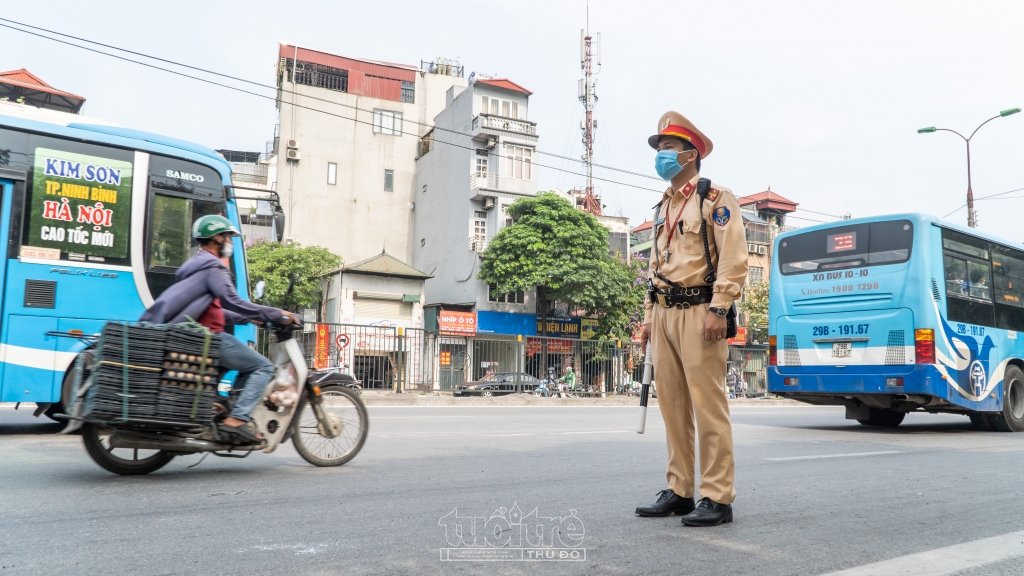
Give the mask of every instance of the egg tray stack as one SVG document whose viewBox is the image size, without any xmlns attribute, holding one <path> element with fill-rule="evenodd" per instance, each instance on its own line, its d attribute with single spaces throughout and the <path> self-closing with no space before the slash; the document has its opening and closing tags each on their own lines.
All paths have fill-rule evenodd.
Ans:
<svg viewBox="0 0 1024 576">
<path fill-rule="evenodd" d="M 95 381 L 90 391 L 86 412 L 88 417 L 106 420 L 127 418 L 152 418 L 156 413 L 158 392 L 168 329 L 158 326 L 121 324 L 112 322 L 106 324 L 103 329 L 94 370 Z"/>
<path fill-rule="evenodd" d="M 207 355 L 204 372 L 200 371 L 202 363 L 202 354 L 192 354 L 176 351 L 168 351 L 163 362 L 163 371 L 160 376 L 157 414 L 160 419 L 182 421 L 210 421 L 214 416 L 213 403 L 218 397 L 219 360 L 213 356 L 213 344 L 210 351 Z M 219 340 L 216 351 L 219 354 Z"/>
<path fill-rule="evenodd" d="M 183 325 L 174 325 L 167 328 L 166 352 L 162 359 L 157 414 L 158 419 L 188 422 L 209 422 L 214 416 L 213 402 L 218 399 L 220 335 Z M 206 349 L 206 359 L 204 372 L 200 373 L 205 345 Z"/>
</svg>

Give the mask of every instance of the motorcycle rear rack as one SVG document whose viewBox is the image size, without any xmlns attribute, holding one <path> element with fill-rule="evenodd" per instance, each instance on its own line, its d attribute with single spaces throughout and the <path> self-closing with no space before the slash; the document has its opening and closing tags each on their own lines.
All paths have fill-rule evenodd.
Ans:
<svg viewBox="0 0 1024 576">
<path fill-rule="evenodd" d="M 213 426 L 212 422 L 208 424 L 192 423 L 186 423 L 178 421 L 172 421 L 153 419 L 144 419 L 138 418 L 123 420 L 111 421 L 72 416 L 65 414 L 53 414 L 54 418 L 82 422 L 101 426 L 130 428 L 139 427 L 146 429 L 151 429 L 156 426 L 163 428 L 170 428 L 184 430 L 201 430 Z"/>
</svg>

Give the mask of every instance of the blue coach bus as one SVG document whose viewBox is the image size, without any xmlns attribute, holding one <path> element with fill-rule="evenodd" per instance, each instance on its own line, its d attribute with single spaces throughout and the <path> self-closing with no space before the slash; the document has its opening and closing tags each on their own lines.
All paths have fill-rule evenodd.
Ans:
<svg viewBox="0 0 1024 576">
<path fill-rule="evenodd" d="M 238 226 L 238 213 L 231 187 L 229 164 L 214 150 L 184 141 L 120 127 L 74 115 L 0 101 L 0 246 L 7 247 L 0 273 L 0 402 L 36 403 L 37 415 L 63 412 L 69 392 L 68 366 L 87 343 L 75 336 L 97 334 L 108 319 L 135 321 L 160 293 L 173 282 L 175 270 L 196 250 L 190 236 L 192 221 L 205 214 L 223 214 Z M 232 266 L 240 295 L 248 294 L 244 247 L 237 237 Z M 235 335 L 255 345 L 255 328 L 236 327 Z"/>
<path fill-rule="evenodd" d="M 813 404 L 846 406 L 846 417 L 867 425 L 896 427 L 910 411 L 959 413 L 969 417 L 976 428 L 1024 432 L 1024 337 L 1017 337 L 1024 329 L 1024 246 L 922 214 L 903 214 L 845 221 L 783 233 L 775 241 L 770 285 L 768 390 L 775 394 Z"/>
</svg>

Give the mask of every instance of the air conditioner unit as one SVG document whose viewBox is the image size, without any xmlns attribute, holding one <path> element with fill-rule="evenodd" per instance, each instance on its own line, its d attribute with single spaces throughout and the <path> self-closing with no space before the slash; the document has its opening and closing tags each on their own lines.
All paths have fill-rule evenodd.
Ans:
<svg viewBox="0 0 1024 576">
<path fill-rule="evenodd" d="M 281 240 L 283 245 L 288 245 L 292 244 L 297 241 L 296 240 L 295 238 L 289 237 L 285 237 Z"/>
<path fill-rule="evenodd" d="M 495 199 L 492 197 L 485 197 L 483 206 L 485 210 L 492 210 L 495 205 Z"/>
<path fill-rule="evenodd" d="M 298 148 L 297 140 L 292 139 L 288 139 L 290 140 L 287 140 L 287 148 L 291 148 L 296 149 Z"/>
<path fill-rule="evenodd" d="M 301 155 L 298 149 L 290 148 L 287 151 L 286 158 L 289 160 L 293 160 L 297 161 L 301 159 Z"/>
<path fill-rule="evenodd" d="M 757 253 L 757 247 L 756 245 L 751 243 L 747 243 L 747 247 L 748 253 Z"/>
<path fill-rule="evenodd" d="M 757 253 L 761 255 L 766 255 L 767 253 L 767 247 L 763 245 L 757 247 Z"/>
</svg>

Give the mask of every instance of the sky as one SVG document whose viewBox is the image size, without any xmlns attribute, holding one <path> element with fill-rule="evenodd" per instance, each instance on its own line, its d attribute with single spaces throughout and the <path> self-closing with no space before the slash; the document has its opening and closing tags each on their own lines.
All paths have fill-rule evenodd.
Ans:
<svg viewBox="0 0 1024 576">
<path fill-rule="evenodd" d="M 797 1 L 633 2 L 593 0 L 589 4 L 589 30 L 602 36 L 595 162 L 653 176 L 654 153 L 645 142 L 665 110 L 679 110 L 715 143 L 713 152 L 702 164 L 703 175 L 743 196 L 768 189 L 800 204 L 790 224 L 808 226 L 849 213 L 854 217 L 918 211 L 966 224 L 966 158 L 964 141 L 949 132 L 918 134 L 916 129 L 931 125 L 967 134 L 1003 109 L 1024 106 L 1024 3 L 1011 1 Z M 580 29 L 588 24 L 586 0 L 494 2 L 352 1 L 231 2 L 182 0 L 172 3 L 50 0 L 43 11 L 33 2 L 5 3 L 1 17 L 273 85 L 277 43 L 286 42 L 346 56 L 412 64 L 439 57 L 458 58 L 467 71 L 509 78 L 532 91 L 529 119 L 537 123 L 540 151 L 578 158 L 583 153 L 579 125 L 583 110 L 577 98 Z M 207 85 L 0 27 L 0 70 L 26 68 L 55 87 L 87 97 L 86 115 L 219 148 L 263 151 L 276 121 L 274 102 Z M 1024 113 L 993 120 L 971 142 L 973 189 L 976 198 L 1018 189 L 1022 191 L 976 202 L 980 230 L 1024 243 L 1018 215 L 1024 206 Z M 659 180 L 595 168 L 595 176 L 617 182 L 595 182 L 608 214 L 628 216 L 634 226 L 648 218 L 666 185 Z M 581 186 L 577 163 L 541 156 L 539 189 Z"/>
</svg>

